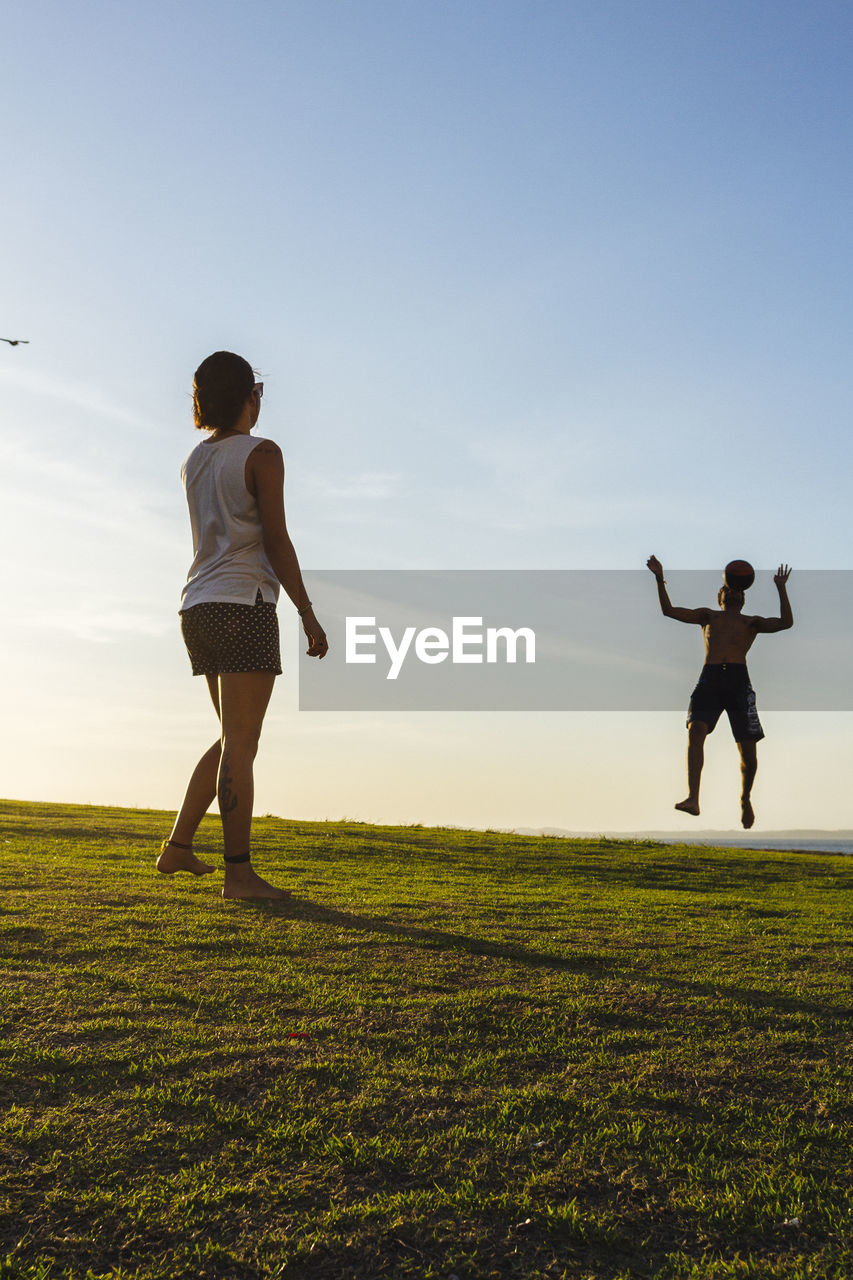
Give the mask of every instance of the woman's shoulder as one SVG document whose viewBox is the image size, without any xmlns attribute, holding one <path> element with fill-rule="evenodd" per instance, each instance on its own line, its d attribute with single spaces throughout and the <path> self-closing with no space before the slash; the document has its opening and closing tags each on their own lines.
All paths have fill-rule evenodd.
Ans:
<svg viewBox="0 0 853 1280">
<path fill-rule="evenodd" d="M 231 453 L 255 456 L 255 454 L 280 454 L 281 450 L 273 440 L 255 435 L 241 434 L 220 442 L 220 445 L 231 445 Z"/>
<path fill-rule="evenodd" d="M 266 456 L 281 456 L 281 448 L 276 442 L 268 438 L 262 437 L 251 437 L 252 443 L 255 447 L 251 451 L 253 455 Z"/>
<path fill-rule="evenodd" d="M 254 446 L 246 456 L 245 471 L 247 485 L 253 493 L 258 482 L 281 483 L 284 466 L 282 452 L 277 443 L 267 438 L 255 437 L 252 442 Z"/>
</svg>

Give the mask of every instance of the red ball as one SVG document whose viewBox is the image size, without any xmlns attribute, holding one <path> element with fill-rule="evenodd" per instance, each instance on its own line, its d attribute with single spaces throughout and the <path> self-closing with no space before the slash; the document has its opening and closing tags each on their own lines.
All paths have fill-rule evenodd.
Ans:
<svg viewBox="0 0 853 1280">
<path fill-rule="evenodd" d="M 755 577 L 755 572 L 752 566 L 746 560 L 733 560 L 726 565 L 723 576 L 725 584 L 734 590 L 745 591 L 753 584 Z"/>
</svg>

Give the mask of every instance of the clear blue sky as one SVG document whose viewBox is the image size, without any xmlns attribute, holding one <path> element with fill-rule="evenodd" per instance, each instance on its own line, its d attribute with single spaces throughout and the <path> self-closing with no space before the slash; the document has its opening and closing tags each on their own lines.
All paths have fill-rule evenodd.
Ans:
<svg viewBox="0 0 853 1280">
<path fill-rule="evenodd" d="M 652 550 L 670 567 L 708 568 L 742 555 L 761 567 L 850 568 L 852 250 L 853 10 L 848 3 L 440 0 L 273 3 L 34 3 L 4 8 L 0 71 L 5 181 L 0 336 L 30 338 L 29 347 L 0 347 L 2 519 L 10 613 L 0 655 L 13 680 L 4 770 L 11 795 L 173 805 L 200 734 L 215 734 L 199 688 L 188 677 L 173 618 L 190 548 L 176 469 L 194 442 L 187 395 L 194 366 L 214 348 L 238 349 L 263 372 L 267 390 L 261 427 L 285 448 L 291 530 L 305 568 L 504 568 L 637 567 Z M 265 748 L 260 803 L 279 813 L 603 828 L 668 825 L 681 778 L 682 723 L 633 716 L 629 726 L 575 717 L 305 718 L 284 680 Z M 853 721 L 780 716 L 762 752 L 766 824 L 847 825 L 831 771 L 853 763 Z M 709 821 L 729 826 L 728 772 L 718 801 L 709 775 Z M 712 745 L 728 770 L 735 749 L 719 735 Z M 700 659 L 685 647 L 685 697 Z M 829 776 L 813 764 L 816 744 L 833 758 Z M 479 771 L 466 790 L 455 779 L 473 758 Z"/>
</svg>

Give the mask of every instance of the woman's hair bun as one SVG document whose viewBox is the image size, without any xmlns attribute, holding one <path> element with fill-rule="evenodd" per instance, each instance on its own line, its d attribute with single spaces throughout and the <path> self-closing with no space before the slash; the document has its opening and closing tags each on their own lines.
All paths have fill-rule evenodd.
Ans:
<svg viewBox="0 0 853 1280">
<path fill-rule="evenodd" d="M 218 351 L 207 357 L 199 366 L 194 375 L 193 396 L 193 414 L 196 427 L 200 429 L 226 431 L 233 429 L 239 418 L 246 401 L 255 383 L 255 375 L 252 366 L 243 358 L 230 351 Z"/>
</svg>

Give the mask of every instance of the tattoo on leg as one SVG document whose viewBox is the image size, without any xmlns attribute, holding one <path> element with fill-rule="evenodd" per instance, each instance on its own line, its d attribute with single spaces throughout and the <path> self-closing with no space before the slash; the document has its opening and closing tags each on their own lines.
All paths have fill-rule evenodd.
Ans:
<svg viewBox="0 0 853 1280">
<path fill-rule="evenodd" d="M 238 795 L 232 791 L 232 780 L 230 768 L 226 758 L 221 764 L 218 787 L 218 795 L 220 811 L 223 816 L 232 812 L 238 807 Z"/>
</svg>

